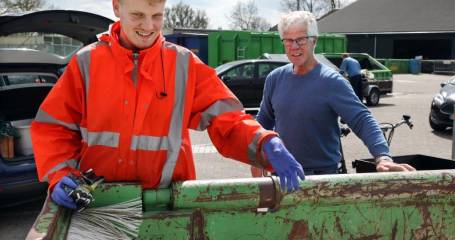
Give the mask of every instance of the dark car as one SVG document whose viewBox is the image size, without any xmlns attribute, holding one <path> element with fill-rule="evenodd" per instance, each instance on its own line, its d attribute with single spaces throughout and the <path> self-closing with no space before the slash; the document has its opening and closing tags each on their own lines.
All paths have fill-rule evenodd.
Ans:
<svg viewBox="0 0 455 240">
<path fill-rule="evenodd" d="M 96 34 L 106 31 L 112 20 L 101 16 L 89 13 L 76 11 L 51 10 L 38 12 L 17 16 L 0 16 L 0 120 L 3 126 L 14 126 L 21 137 L 13 139 L 13 144 L 2 146 L 3 150 L 0 156 L 0 207 L 10 206 L 43 198 L 46 194 L 47 184 L 38 182 L 35 163 L 29 129 L 31 121 L 35 116 L 40 105 L 60 76 L 72 55 L 80 48 L 96 40 Z"/>
<path fill-rule="evenodd" d="M 289 63 L 289 61 L 285 54 L 264 54 L 261 59 L 240 60 L 227 63 L 216 68 L 216 72 L 222 80 L 239 99 L 246 108 L 258 108 L 262 98 L 263 90 L 265 79 L 269 72 L 276 68 Z M 377 70 L 368 71 L 367 69 L 362 70 L 363 83 L 363 91 L 368 106 L 376 106 L 379 102 L 380 94 L 392 93 L 392 78 L 390 70 L 373 68 L 371 63 L 368 68 Z M 315 54 L 316 59 L 320 62 L 332 68 L 338 72 L 337 64 L 341 64 L 341 61 L 338 61 L 339 54 L 335 55 Z M 367 58 L 368 61 L 373 61 L 373 63 L 380 63 Z M 364 57 L 369 57 L 365 54 L 359 54 Z M 362 60 L 363 64 L 366 65 L 366 60 Z"/>
<path fill-rule="evenodd" d="M 219 66 L 215 69 L 217 74 L 233 93 L 237 96 L 244 106 L 246 108 L 258 108 L 262 99 L 264 83 L 267 76 L 274 69 L 290 63 L 285 54 L 264 54 L 262 59 L 254 59 L 233 61 Z M 335 69 L 338 68 L 330 62 L 322 55 L 316 53 L 316 58 L 318 61 L 330 66 Z"/>
<path fill-rule="evenodd" d="M 288 63 L 287 60 L 252 59 L 250 60 L 242 60 L 230 62 L 219 66 L 216 69 L 217 74 L 222 80 L 239 99 L 241 101 L 245 108 L 254 108 L 259 107 L 262 97 L 263 89 L 266 76 L 274 69 Z"/>
<path fill-rule="evenodd" d="M 441 88 L 439 92 L 434 96 L 431 105 L 431 109 L 429 117 L 429 123 L 432 129 L 436 131 L 444 131 L 448 127 L 453 127 L 453 120 L 449 117 L 454 113 L 455 95 L 455 76 L 454 76 L 446 82 L 448 83 L 441 83 Z"/>
</svg>

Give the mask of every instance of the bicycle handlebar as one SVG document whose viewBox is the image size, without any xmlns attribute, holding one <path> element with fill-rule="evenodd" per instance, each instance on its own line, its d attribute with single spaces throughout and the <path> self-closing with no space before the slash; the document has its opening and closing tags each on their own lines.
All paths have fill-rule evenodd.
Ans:
<svg viewBox="0 0 455 240">
<path fill-rule="evenodd" d="M 413 124 L 409 115 L 403 115 L 401 120 L 399 122 L 393 123 L 389 123 L 385 122 L 379 124 L 384 136 L 386 139 L 389 146 L 390 146 L 393 136 L 395 128 L 399 127 L 403 124 L 405 124 L 411 129 L 413 128 Z M 345 137 L 352 131 L 347 127 L 342 127 L 340 128 L 341 132 L 341 137 Z"/>
<path fill-rule="evenodd" d="M 380 123 L 380 126 L 381 130 L 385 131 L 394 129 L 398 127 L 403 124 L 405 124 L 411 129 L 413 128 L 413 124 L 411 120 L 409 115 L 403 115 L 403 119 L 396 123 Z"/>
<path fill-rule="evenodd" d="M 408 115 L 403 115 L 402 120 L 394 124 L 392 123 L 381 123 L 380 126 L 381 129 L 385 138 L 386 138 L 388 145 L 390 146 L 393 136 L 395 128 L 399 127 L 400 125 L 405 124 L 411 129 L 413 128 L 413 124 L 411 120 L 409 119 L 412 118 Z M 387 137 L 387 132 L 389 131 L 390 129 L 390 131 Z"/>
</svg>

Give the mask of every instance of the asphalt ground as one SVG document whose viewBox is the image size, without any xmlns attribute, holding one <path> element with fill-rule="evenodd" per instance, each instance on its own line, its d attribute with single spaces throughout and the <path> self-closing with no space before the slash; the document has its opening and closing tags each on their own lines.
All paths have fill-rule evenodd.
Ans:
<svg viewBox="0 0 455 240">
<path fill-rule="evenodd" d="M 381 99 L 379 105 L 369 108 L 378 122 L 398 122 L 404 113 L 410 115 L 414 125 L 412 130 L 404 125 L 396 129 L 391 148 L 393 156 L 420 154 L 447 159 L 451 158 L 452 148 L 452 130 L 449 129 L 442 133 L 434 132 L 430 127 L 428 122 L 431 100 L 434 95 L 440 88 L 440 83 L 447 81 L 451 76 L 424 74 L 417 75 L 403 74 L 394 74 L 394 93 Z M 248 165 L 222 157 L 212 145 L 206 132 L 200 132 L 192 131 L 191 133 L 197 174 L 198 179 L 244 178 L 250 176 L 250 169 Z M 0 210 L 0 239 L 24 239 L 40 210 L 42 202 L 37 202 Z M 366 159 L 371 157 L 367 149 L 353 133 L 342 139 L 344 151 L 349 173 L 354 173 L 350 163 L 353 159 Z"/>
<path fill-rule="evenodd" d="M 375 118 L 379 122 L 387 122 L 392 123 L 400 121 L 403 114 L 410 115 L 414 126 L 411 130 L 405 124 L 396 129 L 391 146 L 391 151 L 393 156 L 397 156 L 419 154 L 437 157 L 447 159 L 451 158 L 452 146 L 452 130 L 448 129 L 441 133 L 435 132 L 429 127 L 428 119 L 432 97 L 437 93 L 440 88 L 440 83 L 446 82 L 451 76 L 442 75 L 422 74 L 418 75 L 404 74 L 394 74 L 394 93 L 381 98 L 379 105 L 369 108 Z M 193 145 L 197 146 L 195 155 L 196 159 L 197 175 L 198 179 L 225 178 L 241 178 L 250 176 L 248 165 L 227 159 L 217 154 L 206 133 L 193 132 L 192 137 Z M 345 138 L 342 138 L 343 150 L 347 163 L 348 173 L 355 173 L 351 166 L 351 162 L 356 159 L 367 159 L 371 157 L 367 149 L 360 139 L 352 133 Z"/>
</svg>

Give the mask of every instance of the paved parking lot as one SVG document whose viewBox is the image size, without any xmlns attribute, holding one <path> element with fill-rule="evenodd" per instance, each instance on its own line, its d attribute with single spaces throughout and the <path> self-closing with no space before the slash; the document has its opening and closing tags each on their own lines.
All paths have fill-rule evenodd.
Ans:
<svg viewBox="0 0 455 240">
<path fill-rule="evenodd" d="M 396 129 L 391 148 L 393 155 L 423 154 L 443 158 L 450 158 L 452 145 L 452 132 L 450 129 L 442 133 L 433 132 L 428 123 L 428 116 L 430 109 L 431 100 L 434 95 L 440 89 L 440 83 L 447 81 L 451 76 L 424 74 L 417 75 L 405 74 L 396 74 L 394 77 L 394 93 L 381 99 L 379 106 L 371 107 L 370 109 L 375 118 L 380 122 L 396 122 L 400 120 L 403 114 L 407 114 L 411 116 L 414 126 L 412 130 L 404 125 Z M 192 132 L 193 143 L 208 148 L 207 153 L 200 149 L 200 153 L 195 155 L 196 160 L 197 174 L 199 178 L 206 179 L 214 178 L 249 177 L 249 167 L 244 164 L 229 160 L 225 161 L 220 161 L 224 158 L 218 154 L 211 151 L 212 147 L 206 133 Z M 360 159 L 371 158 L 367 149 L 363 144 L 352 132 L 348 137 L 342 139 L 343 147 L 348 164 L 348 172 L 354 172 L 350 167 L 351 160 Z"/>
<path fill-rule="evenodd" d="M 375 117 L 380 122 L 398 122 L 403 114 L 409 114 L 415 127 L 411 130 L 404 126 L 397 128 L 391 148 L 394 155 L 423 154 L 447 159 L 451 157 L 452 139 L 452 131 L 448 130 L 443 133 L 436 133 L 432 131 L 428 123 L 431 99 L 440 87 L 440 83 L 446 81 L 450 76 L 423 74 L 419 75 L 394 75 L 394 93 L 390 96 L 381 99 L 379 105 L 370 109 Z M 241 178 L 250 176 L 248 165 L 231 160 L 225 159 L 217 153 L 205 132 L 191 132 L 195 157 L 198 179 L 231 178 Z M 27 206 L 23 206 L 0 212 L 0 233 L 1 239 L 23 239 L 31 226 L 35 217 L 39 212 L 39 204 L 32 204 Z M 347 138 L 343 139 L 343 145 L 347 160 L 371 158 L 366 148 L 354 134 L 350 134 Z"/>
</svg>

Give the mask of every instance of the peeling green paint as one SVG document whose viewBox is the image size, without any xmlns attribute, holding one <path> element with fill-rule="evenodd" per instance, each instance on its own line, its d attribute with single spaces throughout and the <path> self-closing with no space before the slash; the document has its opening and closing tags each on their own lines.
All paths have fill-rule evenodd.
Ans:
<svg viewBox="0 0 455 240">
<path fill-rule="evenodd" d="M 143 194 L 144 217 L 139 233 L 140 239 L 246 239 L 250 240 L 259 239 L 389 239 L 455 239 L 455 170 L 442 170 L 438 171 L 423 171 L 407 173 L 379 173 L 312 176 L 301 182 L 301 191 L 281 195 L 277 178 L 188 181 L 174 184 L 170 189 L 151 190 L 141 191 L 139 186 L 128 184 L 106 184 L 94 194 L 97 205 L 118 201 Z M 67 230 L 64 226 L 68 223 L 66 216 L 48 201 L 31 231 L 53 239 L 64 239 Z"/>
</svg>

